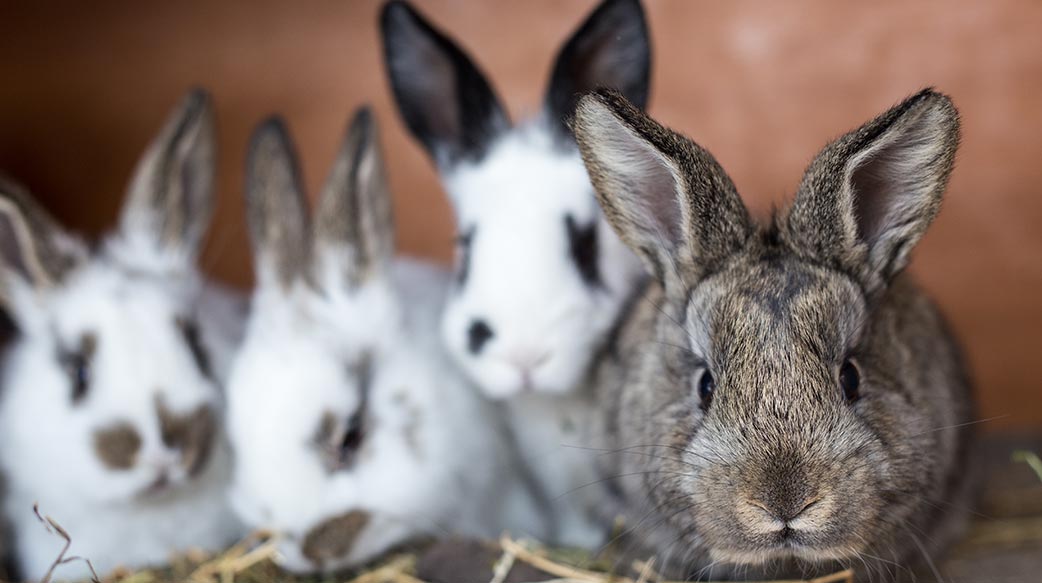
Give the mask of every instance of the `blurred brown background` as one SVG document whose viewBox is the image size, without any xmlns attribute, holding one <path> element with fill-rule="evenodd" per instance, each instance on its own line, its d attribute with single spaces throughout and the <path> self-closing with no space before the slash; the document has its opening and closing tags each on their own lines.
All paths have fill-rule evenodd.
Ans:
<svg viewBox="0 0 1042 583">
<path fill-rule="evenodd" d="M 806 163 L 828 139 L 859 124 L 922 86 L 934 85 L 953 96 L 964 117 L 964 143 L 943 214 L 918 251 L 913 268 L 949 314 L 968 349 L 984 406 L 985 428 L 1042 426 L 1042 257 L 1042 3 L 1031 1 L 834 2 L 818 0 L 784 3 L 645 0 L 655 45 L 651 112 L 662 121 L 687 133 L 716 154 L 753 208 L 762 213 L 791 194 Z M 376 24 L 378 1 L 212 3 L 208 2 L 148 3 L 125 0 L 102 3 L 3 3 L 0 7 L 0 167 L 26 183 L 64 223 L 94 235 L 113 223 L 131 167 L 166 115 L 187 88 L 198 83 L 214 92 L 220 129 L 220 203 L 203 263 L 219 279 L 245 287 L 251 279 L 241 193 L 245 148 L 252 126 L 273 111 L 284 114 L 298 140 L 308 187 L 316 193 L 354 106 L 373 103 L 381 122 L 397 204 L 400 246 L 404 252 L 448 260 L 453 218 L 426 157 L 405 134 L 393 109 L 382 66 Z M 537 109 L 553 53 L 595 4 L 594 0 L 493 2 L 417 0 L 421 9 L 465 45 L 488 73 L 516 117 Z"/>
</svg>

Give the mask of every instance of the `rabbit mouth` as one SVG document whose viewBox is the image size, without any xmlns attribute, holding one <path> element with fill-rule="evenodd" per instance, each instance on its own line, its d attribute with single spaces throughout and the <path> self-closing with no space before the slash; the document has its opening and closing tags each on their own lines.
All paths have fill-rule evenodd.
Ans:
<svg viewBox="0 0 1042 583">
<path fill-rule="evenodd" d="M 803 542 L 787 533 L 785 537 L 779 536 L 778 542 L 755 549 L 713 548 L 710 552 L 711 560 L 740 565 L 762 565 L 769 562 L 795 560 L 811 563 L 827 563 L 846 560 L 857 554 L 855 549 L 829 546 L 825 547 L 810 545 Z"/>
</svg>

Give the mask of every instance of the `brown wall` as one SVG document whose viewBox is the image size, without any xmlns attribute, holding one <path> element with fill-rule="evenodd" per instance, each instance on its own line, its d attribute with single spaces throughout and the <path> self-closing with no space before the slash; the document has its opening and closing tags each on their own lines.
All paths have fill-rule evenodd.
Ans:
<svg viewBox="0 0 1042 583">
<path fill-rule="evenodd" d="M 827 141 L 923 86 L 933 84 L 953 96 L 964 118 L 964 143 L 943 214 L 918 251 L 913 269 L 945 307 L 965 341 L 980 383 L 985 417 L 1006 415 L 986 426 L 1042 426 L 1042 301 L 1042 163 L 1042 3 L 975 0 L 859 3 L 813 0 L 785 3 L 647 0 L 655 43 L 652 113 L 711 149 L 730 172 L 749 203 L 760 213 L 791 193 L 807 160 Z M 216 225 L 204 258 L 206 268 L 223 280 L 246 286 L 251 276 L 241 201 L 242 166 L 250 127 L 272 111 L 284 113 L 299 141 L 307 184 L 316 191 L 353 107 L 372 102 L 383 125 L 404 251 L 447 260 L 450 251 L 451 215 L 424 155 L 405 135 L 392 108 L 379 55 L 375 1 L 291 2 L 221 2 L 3 3 L 0 7 L 0 166 L 27 183 L 54 213 L 68 224 L 94 235 L 112 223 L 133 162 L 185 88 L 201 83 L 215 94 L 221 133 L 220 200 Z M 555 47 L 593 5 L 592 0 L 505 2 L 428 1 L 418 4 L 476 54 L 515 114 L 535 110 Z"/>
</svg>

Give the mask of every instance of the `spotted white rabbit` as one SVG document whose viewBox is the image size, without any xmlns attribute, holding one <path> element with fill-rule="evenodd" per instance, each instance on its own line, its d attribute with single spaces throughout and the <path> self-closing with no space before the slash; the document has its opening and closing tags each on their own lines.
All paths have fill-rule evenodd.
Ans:
<svg viewBox="0 0 1042 583">
<path fill-rule="evenodd" d="M 326 571 L 356 565 L 414 537 L 446 533 L 493 537 L 509 525 L 518 533 L 542 534 L 540 516 L 514 468 L 501 421 L 477 390 L 457 371 L 439 341 L 438 320 L 450 274 L 431 265 L 394 258 L 394 232 L 391 206 L 373 116 L 364 108 L 355 117 L 311 220 L 292 148 L 283 124 L 275 118 L 256 130 L 249 155 L 246 193 L 257 280 L 246 338 L 234 364 L 229 387 L 229 430 L 236 457 L 233 500 L 242 517 L 252 526 L 272 530 L 280 540 L 278 563 L 293 572 Z"/>
<path fill-rule="evenodd" d="M 34 515 L 33 503 L 61 524 L 73 538 L 69 554 L 89 558 L 101 575 L 120 565 L 135 567 L 165 562 L 172 554 L 194 548 L 215 550 L 239 537 L 241 528 L 226 502 L 226 484 L 230 476 L 227 449 L 220 443 L 221 396 L 219 384 L 237 336 L 235 299 L 203 281 L 194 262 L 211 215 L 215 146 L 211 104 L 203 91 L 188 94 L 142 158 L 130 185 L 118 228 L 93 248 L 59 226 L 20 186 L 5 182 L 0 188 L 1 302 L 19 330 L 4 357 L 0 395 L 0 462 L 9 486 L 3 508 L 15 531 L 15 560 L 24 578 L 41 579 L 58 555 L 64 541 L 47 531 Z M 89 575 L 85 563 L 76 561 L 60 566 L 55 577 L 75 579 Z"/>
<path fill-rule="evenodd" d="M 561 524 L 555 541 L 572 544 L 595 544 L 604 534 L 586 518 L 599 503 L 591 490 L 577 487 L 594 479 L 588 452 L 561 446 L 579 443 L 590 396 L 577 390 L 617 316 L 642 274 L 640 263 L 605 222 L 566 119 L 571 116 L 579 93 L 602 86 L 615 87 L 641 107 L 647 100 L 650 72 L 650 42 L 642 8 L 638 0 L 604 0 L 562 47 L 555 60 L 540 114 L 515 126 L 484 75 L 461 48 L 404 1 L 389 1 L 382 14 L 381 24 L 389 81 L 405 124 L 434 160 L 454 209 L 458 233 L 456 276 L 442 323 L 443 340 L 462 368 L 492 397 L 507 398 L 513 430 Z"/>
</svg>

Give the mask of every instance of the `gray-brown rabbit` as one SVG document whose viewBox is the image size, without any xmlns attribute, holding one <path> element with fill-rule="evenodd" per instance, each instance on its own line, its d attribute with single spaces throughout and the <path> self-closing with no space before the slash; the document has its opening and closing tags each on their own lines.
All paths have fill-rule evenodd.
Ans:
<svg viewBox="0 0 1042 583">
<path fill-rule="evenodd" d="M 906 576 L 913 564 L 933 570 L 932 557 L 956 534 L 964 521 L 972 480 L 964 476 L 974 405 L 959 350 L 936 307 L 903 272 L 913 248 L 938 212 L 959 140 L 959 116 L 948 97 L 926 89 L 829 145 L 810 163 L 791 205 L 762 226 L 751 219 L 730 179 L 707 150 L 650 119 L 615 92 L 601 90 L 583 97 L 572 125 L 607 219 L 653 274 L 644 295 L 619 324 L 612 351 L 602 361 L 593 379 L 611 409 L 604 415 L 605 476 L 611 479 L 619 505 L 635 538 L 686 577 L 798 576 L 849 567 L 889 579 Z"/>
</svg>

